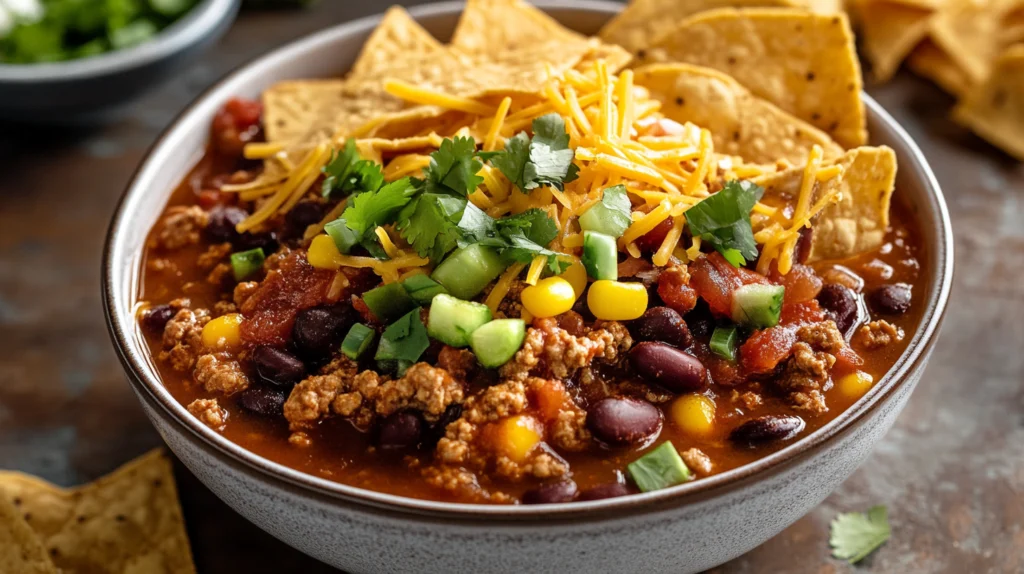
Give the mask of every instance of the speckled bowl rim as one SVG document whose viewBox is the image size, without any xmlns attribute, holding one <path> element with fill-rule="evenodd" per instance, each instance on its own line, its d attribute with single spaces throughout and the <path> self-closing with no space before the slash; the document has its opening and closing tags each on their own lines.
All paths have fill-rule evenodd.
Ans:
<svg viewBox="0 0 1024 574">
<path fill-rule="evenodd" d="M 195 419 L 166 390 L 147 357 L 149 351 L 136 349 L 127 342 L 138 331 L 134 316 L 115 313 L 118 290 L 121 262 L 112 260 L 112 253 L 132 215 L 127 209 L 132 195 L 145 193 L 138 183 L 147 173 L 161 168 L 154 161 L 188 116 L 217 89 L 253 67 L 269 65 L 347 35 L 365 33 L 377 25 L 383 15 L 375 15 L 326 29 L 267 53 L 234 70 L 193 101 L 157 139 L 134 174 L 116 209 L 107 237 L 102 272 L 102 301 L 111 337 L 132 385 L 174 422 L 183 427 L 217 453 L 280 482 L 280 487 L 298 487 L 311 495 L 393 512 L 423 514 L 439 519 L 495 521 L 588 519 L 657 510 L 679 505 L 693 503 L 724 494 L 767 474 L 778 472 L 819 451 L 840 434 L 851 429 L 892 396 L 895 390 L 926 360 L 938 334 L 947 307 L 953 276 L 953 237 L 948 210 L 938 183 L 921 151 L 901 126 L 873 99 L 864 94 L 868 117 L 885 126 L 903 145 L 911 162 L 900 164 L 900 170 L 923 188 L 927 204 L 919 207 L 917 216 L 923 225 L 934 225 L 937 242 L 926 246 L 930 265 L 926 279 L 929 294 L 922 324 L 893 368 L 860 400 L 824 426 L 775 453 L 738 468 L 720 474 L 663 490 L 604 500 L 531 506 L 452 503 L 417 499 L 368 490 L 316 477 L 261 457 L 232 442 Z M 542 9 L 573 10 L 611 16 L 623 8 L 621 4 L 600 0 L 538 0 L 533 3 Z M 411 15 L 418 20 L 461 12 L 462 2 L 448 2 L 410 8 Z M 195 153 L 190 150 L 164 153 Z"/>
<path fill-rule="evenodd" d="M 33 64 L 0 64 L 0 86 L 7 84 L 38 84 L 50 81 L 61 83 L 77 79 L 110 75 L 129 69 L 141 67 L 179 52 L 202 40 L 226 18 L 234 18 L 242 0 L 203 0 L 182 17 L 158 33 L 153 39 L 132 47 L 74 60 Z"/>
</svg>

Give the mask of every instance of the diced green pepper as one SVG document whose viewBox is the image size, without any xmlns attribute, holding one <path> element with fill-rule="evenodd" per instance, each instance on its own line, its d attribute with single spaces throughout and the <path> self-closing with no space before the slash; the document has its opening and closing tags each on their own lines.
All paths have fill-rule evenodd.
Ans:
<svg viewBox="0 0 1024 574">
<path fill-rule="evenodd" d="M 735 361 L 738 335 L 738 329 L 734 326 L 716 327 L 709 342 L 709 348 L 715 354 L 730 361 Z"/>
<path fill-rule="evenodd" d="M 415 302 L 409 295 L 401 283 L 390 283 L 375 288 L 365 292 L 362 296 L 364 302 L 373 314 L 382 321 L 390 321 L 405 314 L 416 306 Z"/>
<path fill-rule="evenodd" d="M 355 323 L 346 335 L 341 345 L 341 352 L 347 357 L 353 360 L 360 358 L 371 346 L 375 338 L 376 334 L 375 330 L 366 325 L 359 323 Z"/>
<path fill-rule="evenodd" d="M 662 489 L 687 482 L 693 478 L 691 473 L 670 441 L 666 441 L 627 466 L 630 476 L 642 492 L 648 492 Z"/>
<path fill-rule="evenodd" d="M 251 250 L 234 253 L 230 256 L 231 265 L 234 277 L 236 281 L 242 281 L 247 278 L 256 273 L 262 268 L 265 258 L 262 248 L 256 248 Z"/>
</svg>

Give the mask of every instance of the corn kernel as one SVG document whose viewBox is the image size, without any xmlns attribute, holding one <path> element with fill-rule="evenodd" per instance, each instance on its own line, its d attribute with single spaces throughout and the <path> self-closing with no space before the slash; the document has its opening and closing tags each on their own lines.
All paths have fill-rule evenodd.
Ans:
<svg viewBox="0 0 1024 574">
<path fill-rule="evenodd" d="M 243 318 L 241 314 L 233 313 L 218 317 L 209 321 L 203 328 L 201 336 L 204 345 L 209 349 L 223 350 L 237 348 L 241 342 L 240 326 Z"/>
<path fill-rule="evenodd" d="M 638 318 L 647 310 L 648 298 L 648 292 L 642 283 L 632 282 L 621 282 L 609 280 L 598 280 L 593 283 L 588 292 L 587 303 L 592 314 L 598 319 L 624 321 Z"/>
<path fill-rule="evenodd" d="M 581 296 L 586 288 L 588 280 L 586 269 L 578 258 L 574 258 L 571 264 L 559 277 L 561 277 L 570 283 L 577 299 Z"/>
<path fill-rule="evenodd" d="M 307 259 L 311 266 L 321 269 L 338 270 L 341 265 L 339 259 L 341 255 L 333 239 L 325 233 L 314 237 L 307 251 Z"/>
<path fill-rule="evenodd" d="M 861 397 L 870 389 L 873 384 L 873 378 L 870 374 L 860 371 L 848 374 L 840 378 L 836 386 L 840 394 L 849 399 L 856 399 Z"/>
<path fill-rule="evenodd" d="M 689 394 L 680 397 L 673 402 L 670 408 L 670 415 L 672 420 L 679 429 L 690 436 L 703 437 L 709 435 L 713 430 L 715 419 L 716 405 L 711 399 L 703 395 Z"/>
<path fill-rule="evenodd" d="M 541 426 L 536 420 L 528 416 L 519 415 L 507 418 L 499 423 L 497 447 L 499 451 L 507 456 L 515 462 L 524 462 L 530 453 L 542 440 Z"/>
<path fill-rule="evenodd" d="M 526 310 L 534 317 L 542 318 L 555 316 L 570 310 L 576 299 L 572 285 L 566 280 L 560 277 L 551 277 L 539 281 L 536 285 L 525 288 L 521 294 L 521 301 Z"/>
</svg>

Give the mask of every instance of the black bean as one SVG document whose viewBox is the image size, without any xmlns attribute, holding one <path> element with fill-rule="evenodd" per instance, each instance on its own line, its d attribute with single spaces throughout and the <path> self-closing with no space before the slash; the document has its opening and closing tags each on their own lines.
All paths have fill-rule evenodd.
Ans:
<svg viewBox="0 0 1024 574">
<path fill-rule="evenodd" d="M 153 333 L 158 334 L 162 333 L 167 323 L 177 313 L 170 305 L 164 304 L 151 307 L 142 314 L 142 324 L 145 329 Z"/>
<path fill-rule="evenodd" d="M 619 497 L 633 493 L 627 485 L 616 482 L 599 485 L 580 492 L 577 500 L 581 501 L 596 500 Z"/>
<path fill-rule="evenodd" d="M 836 324 L 840 332 L 846 333 L 857 319 L 857 296 L 852 290 L 841 284 L 826 284 L 822 288 L 817 297 L 818 302 Z"/>
<path fill-rule="evenodd" d="M 912 296 L 911 286 L 904 283 L 898 283 L 877 288 L 872 294 L 870 302 L 873 310 L 878 313 L 888 315 L 900 315 L 907 312 L 910 309 Z"/>
<path fill-rule="evenodd" d="M 678 348 L 686 348 L 691 345 L 693 339 L 688 326 L 679 313 L 668 307 L 650 307 L 642 316 L 629 324 L 629 328 L 634 339 L 638 341 L 656 341 L 663 342 Z"/>
<path fill-rule="evenodd" d="M 239 234 L 235 226 L 239 223 L 247 218 L 249 214 L 244 209 L 234 206 L 225 206 L 221 205 L 215 207 L 210 211 L 208 224 L 203 231 L 207 240 L 213 243 L 234 242 L 238 239 Z"/>
<path fill-rule="evenodd" d="M 805 423 L 801 417 L 789 415 L 767 415 L 749 420 L 735 428 L 730 434 L 729 439 L 735 442 L 751 446 L 779 440 L 785 440 L 793 437 L 805 428 Z"/>
<path fill-rule="evenodd" d="M 797 263 L 802 264 L 806 263 L 810 255 L 813 239 L 813 231 L 811 227 L 803 227 L 800 231 L 799 238 L 796 247 L 796 259 Z"/>
<path fill-rule="evenodd" d="M 432 449 L 440 439 L 445 435 L 447 426 L 451 423 L 460 418 L 462 411 L 462 405 L 458 403 L 452 403 L 446 409 L 436 422 L 431 425 L 426 431 L 423 441 L 423 447 Z"/>
<path fill-rule="evenodd" d="M 632 348 L 629 353 L 630 362 L 636 372 L 647 382 L 677 393 L 701 391 L 708 387 L 708 379 L 704 365 L 694 356 L 662 343 L 654 342 L 642 342 Z"/>
<path fill-rule="evenodd" d="M 424 426 L 422 418 L 414 412 L 408 411 L 400 411 L 387 416 L 379 425 L 377 435 L 377 444 L 383 449 L 398 449 L 415 448 L 420 442 L 423 436 Z"/>
<path fill-rule="evenodd" d="M 269 231 L 256 234 L 249 232 L 238 235 L 233 244 L 236 251 L 246 251 L 258 248 L 262 249 L 265 257 L 277 251 L 279 247 L 279 243 L 276 232 Z"/>
<path fill-rule="evenodd" d="M 292 340 L 299 355 L 308 361 L 315 362 L 329 359 L 332 353 L 337 349 L 348 330 L 356 320 L 356 314 L 350 305 L 321 306 L 304 309 L 297 314 L 292 332 Z"/>
<path fill-rule="evenodd" d="M 288 394 L 284 389 L 259 384 L 251 386 L 239 394 L 239 403 L 245 409 L 256 414 L 267 416 L 282 416 L 284 403 L 286 402 Z"/>
<path fill-rule="evenodd" d="M 710 337 L 713 332 L 716 325 L 716 321 L 707 304 L 703 299 L 698 298 L 696 305 L 685 316 L 685 320 L 693 337 L 706 338 Z"/>
<path fill-rule="evenodd" d="M 547 504 L 567 502 L 572 501 L 577 492 L 577 485 L 572 480 L 564 480 L 562 481 L 545 484 L 533 489 L 527 491 L 522 495 L 521 500 L 522 504 Z"/>
<path fill-rule="evenodd" d="M 609 445 L 622 446 L 644 443 L 655 437 L 660 432 L 662 425 L 661 410 L 646 401 L 630 398 L 605 398 L 591 405 L 587 412 L 586 425 L 596 438 Z"/>
<path fill-rule="evenodd" d="M 253 349 L 252 358 L 260 377 L 269 383 L 285 387 L 291 387 L 303 379 L 306 374 L 306 366 L 299 358 L 285 350 L 268 346 L 261 346 Z"/>
<path fill-rule="evenodd" d="M 319 222 L 323 217 L 326 211 L 326 205 L 315 201 L 301 201 L 294 206 L 287 214 L 285 218 L 286 231 L 286 235 L 290 237 L 295 237 L 302 236 L 308 226 Z"/>
</svg>

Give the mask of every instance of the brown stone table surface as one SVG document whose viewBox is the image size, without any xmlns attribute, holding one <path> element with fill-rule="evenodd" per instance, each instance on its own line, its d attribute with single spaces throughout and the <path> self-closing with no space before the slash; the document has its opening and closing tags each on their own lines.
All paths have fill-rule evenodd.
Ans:
<svg viewBox="0 0 1024 574">
<path fill-rule="evenodd" d="M 758 549 L 714 571 L 724 573 L 781 572 L 1024 572 L 1024 189 L 1024 168 L 946 119 L 952 100 L 926 82 L 903 73 L 893 82 L 870 90 L 920 144 L 935 170 L 949 202 L 956 239 L 956 278 L 949 315 L 931 364 L 905 412 L 865 465 L 812 513 Z M 106 334 L 99 294 L 101 248 L 109 219 L 126 182 L 159 131 L 203 89 L 232 68 L 280 44 L 326 26 L 384 9 L 386 3 L 328 0 L 307 11 L 247 12 L 205 59 L 147 96 L 104 127 L 48 128 L 0 124 L 0 467 L 27 471 L 66 486 L 90 480 L 160 443 L 125 381 Z M 178 464 L 182 504 L 200 573 L 301 571 L 310 574 L 332 570 L 276 541 L 226 507 Z M 879 503 L 889 506 L 894 537 L 856 568 L 828 557 L 828 524 L 837 512 L 863 509 Z"/>
</svg>

